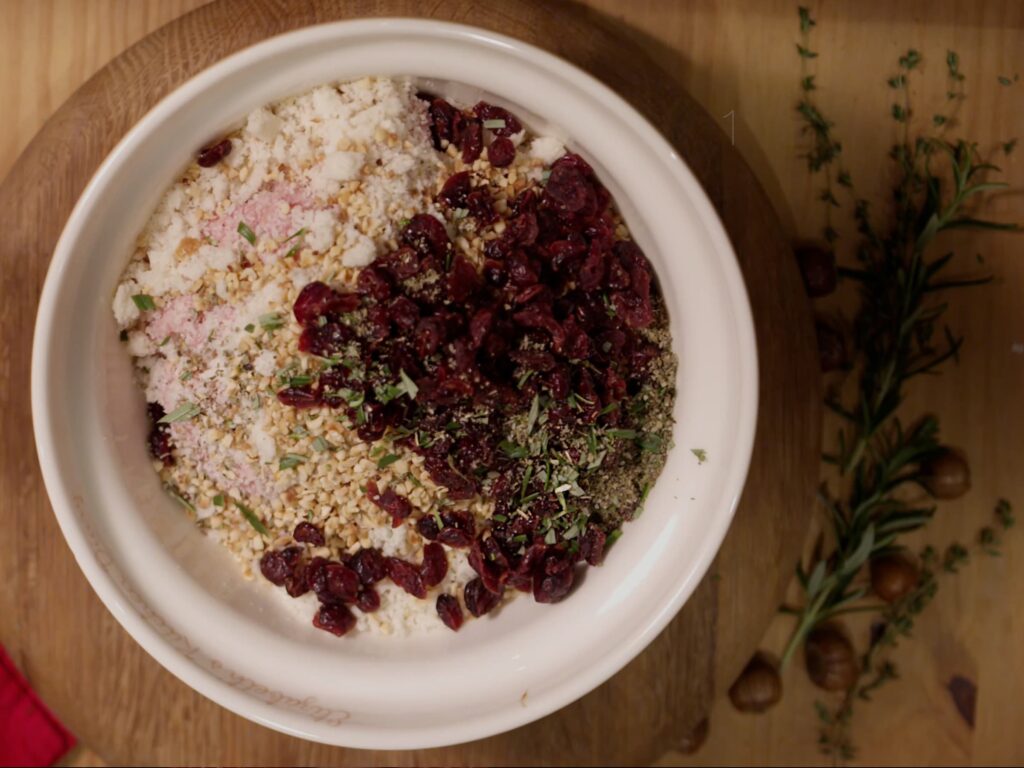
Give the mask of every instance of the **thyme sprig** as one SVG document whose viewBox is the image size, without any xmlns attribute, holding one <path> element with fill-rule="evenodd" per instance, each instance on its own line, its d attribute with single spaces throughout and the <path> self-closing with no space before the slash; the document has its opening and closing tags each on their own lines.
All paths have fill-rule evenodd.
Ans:
<svg viewBox="0 0 1024 768">
<path fill-rule="evenodd" d="M 820 721 L 819 744 L 823 753 L 838 762 L 854 759 L 856 752 L 849 729 L 857 702 L 869 702 L 873 694 L 888 682 L 899 678 L 898 667 L 885 654 L 897 646 L 900 639 L 911 637 L 915 619 L 935 597 L 943 574 L 953 575 L 969 561 L 972 552 L 989 557 L 999 557 L 1002 534 L 1015 524 L 1010 503 L 1001 498 L 995 506 L 993 523 L 980 529 L 970 549 L 958 543 L 948 545 L 941 557 L 933 547 L 927 546 L 918 554 L 921 565 L 918 586 L 898 601 L 879 609 L 879 619 L 872 625 L 869 643 L 859 662 L 859 676 L 835 708 L 830 709 L 821 701 L 814 703 Z"/>
<path fill-rule="evenodd" d="M 977 195 L 1007 186 L 984 178 L 998 167 L 982 159 L 976 143 L 927 135 L 912 140 L 908 79 L 923 59 L 913 48 L 899 58 L 897 72 L 888 84 L 900 92 L 891 110 L 901 136 L 889 154 L 897 169 L 892 220 L 884 231 L 875 226 L 866 200 L 856 198 L 850 174 L 841 170 L 837 176 L 854 197 L 853 215 L 860 237 L 854 267 L 839 269 L 842 277 L 859 283 L 859 306 L 854 319 L 854 355 L 849 367 L 858 384 L 852 397 L 831 394 L 826 405 L 843 419 L 834 451 L 823 458 L 838 467 L 846 498 L 822 489 L 820 497 L 828 517 L 833 549 L 796 570 L 803 593 L 803 607 L 791 610 L 799 619 L 781 660 L 784 666 L 812 629 L 827 619 L 859 609 L 868 589 L 858 577 L 862 567 L 873 557 L 897 547 L 899 537 L 926 524 L 935 507 L 915 505 L 903 499 L 902 487 L 923 480 L 918 466 L 940 450 L 937 420 L 929 416 L 906 429 L 897 416 L 907 382 L 920 375 L 936 373 L 943 363 L 956 358 L 964 340 L 940 323 L 947 306 L 934 298 L 942 290 L 985 283 L 991 278 L 948 279 L 943 275 L 954 254 L 930 255 L 938 235 L 952 229 L 1014 230 L 1017 225 L 976 218 L 967 208 Z M 806 73 L 808 57 L 801 53 L 801 99 L 796 107 L 812 140 L 806 156 L 811 174 L 824 174 L 828 193 L 825 238 L 831 245 L 837 239 L 828 218 L 832 209 L 842 207 L 831 193 L 832 167 L 842 150 L 813 95 L 813 76 Z M 810 51 L 809 35 L 814 22 L 804 8 L 800 9 L 802 48 Z M 959 59 L 953 54 L 946 56 L 951 76 L 960 84 Z"/>
</svg>

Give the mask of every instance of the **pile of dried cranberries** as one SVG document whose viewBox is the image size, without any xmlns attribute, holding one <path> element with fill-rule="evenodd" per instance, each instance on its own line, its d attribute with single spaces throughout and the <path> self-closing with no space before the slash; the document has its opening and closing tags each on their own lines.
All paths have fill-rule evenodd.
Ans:
<svg viewBox="0 0 1024 768">
<path fill-rule="evenodd" d="M 265 553 L 261 566 L 265 577 L 296 595 L 312 589 L 323 604 L 314 624 L 341 635 L 355 623 L 348 605 L 371 611 L 380 603 L 372 586 L 385 576 L 419 598 L 448 570 L 444 547 L 466 548 L 477 577 L 464 587 L 465 608 L 477 617 L 495 608 L 507 586 L 533 594 L 537 602 L 557 602 L 571 590 L 577 562 L 600 563 L 612 523 L 584 514 L 572 537 L 544 535 L 564 504 L 508 444 L 509 424 L 544 403 L 551 447 L 572 454 L 570 437 L 591 429 L 629 431 L 628 399 L 638 391 L 660 349 L 638 332 L 652 323 L 652 272 L 648 260 L 633 242 L 616 238 L 609 194 L 583 158 L 568 153 L 553 164 L 545 184 L 524 189 L 499 214 L 488 186 L 464 171 L 449 177 L 437 199 L 445 211 L 475 218 L 480 229 L 504 217 L 504 233 L 487 241 L 481 270 L 454 248 L 444 223 L 429 215 L 417 215 L 400 229 L 398 250 L 382 255 L 360 272 L 355 292 L 342 292 L 318 281 L 305 286 L 292 308 L 302 330 L 298 348 L 324 363 L 312 384 L 279 390 L 279 401 L 296 408 L 327 407 L 344 410 L 365 442 L 385 437 L 423 457 L 426 473 L 456 501 L 484 493 L 494 500 L 497 512 L 483 531 L 466 512 L 418 510 L 400 494 L 367 484 L 367 497 L 391 516 L 393 525 L 410 524 L 428 541 L 419 566 L 366 549 L 339 563 L 306 558 L 299 546 Z M 483 152 L 483 125 L 501 125 L 489 147 L 495 166 L 506 161 L 508 136 L 522 129 L 516 118 L 501 108 L 480 104 L 466 114 L 440 99 L 431 99 L 428 114 L 436 146 L 454 143 L 468 162 Z M 454 630 L 463 622 L 457 598 L 443 594 L 436 605 L 441 618 Z"/>
</svg>

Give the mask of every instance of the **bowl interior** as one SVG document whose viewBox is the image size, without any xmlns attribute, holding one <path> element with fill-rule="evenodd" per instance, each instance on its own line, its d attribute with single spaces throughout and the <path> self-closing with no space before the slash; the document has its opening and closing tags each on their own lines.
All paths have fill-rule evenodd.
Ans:
<svg viewBox="0 0 1024 768">
<path fill-rule="evenodd" d="M 719 546 L 741 490 L 750 454 L 756 406 L 756 360 L 748 306 L 734 256 L 706 197 L 674 151 L 618 97 L 569 65 L 524 44 L 477 29 L 433 22 L 378 20 L 311 27 L 258 45 L 210 68 L 159 104 L 119 145 L 87 188 L 58 245 L 41 301 L 33 361 L 33 405 L 38 450 L 48 490 L 66 536 L 87 577 L 116 617 L 161 663 L 198 690 L 242 715 L 296 735 L 348 746 L 397 748 L 438 745 L 480 737 L 533 720 L 587 692 L 619 669 L 657 634 L 696 586 Z M 679 365 L 673 450 L 641 518 L 628 525 L 602 568 L 591 569 L 570 599 L 554 608 L 517 599 L 496 617 L 468 623 L 458 634 L 442 631 L 408 639 L 360 636 L 338 640 L 309 626 L 310 611 L 261 580 L 245 581 L 227 552 L 200 534 L 162 490 L 145 451 L 145 405 L 110 312 L 110 298 L 137 235 L 164 190 L 198 147 L 239 123 L 251 109 L 319 84 L 371 74 L 414 76 L 466 103 L 483 97 L 511 108 L 536 130 L 561 135 L 595 167 L 654 266 L 667 302 Z M 690 449 L 705 449 L 709 460 L 701 465 Z"/>
</svg>

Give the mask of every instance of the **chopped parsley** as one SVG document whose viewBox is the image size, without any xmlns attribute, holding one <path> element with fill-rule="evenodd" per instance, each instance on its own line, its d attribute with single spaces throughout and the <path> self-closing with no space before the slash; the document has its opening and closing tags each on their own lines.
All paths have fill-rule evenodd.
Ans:
<svg viewBox="0 0 1024 768">
<path fill-rule="evenodd" d="M 144 311 L 155 310 L 156 306 L 152 296 L 145 294 L 132 295 L 132 300 L 138 309 Z"/>
<path fill-rule="evenodd" d="M 707 454 L 705 450 L 700 448 L 696 449 L 691 449 L 691 453 L 698 459 L 698 463 L 701 464 L 705 463 L 707 459 Z"/>
<path fill-rule="evenodd" d="M 332 448 L 331 444 L 326 439 L 321 436 L 317 436 L 312 443 L 312 447 L 316 452 L 321 453 L 328 451 Z"/>
<path fill-rule="evenodd" d="M 214 506 L 219 507 L 224 507 L 225 503 L 225 499 L 223 494 L 218 494 L 213 497 L 212 502 Z"/>
</svg>

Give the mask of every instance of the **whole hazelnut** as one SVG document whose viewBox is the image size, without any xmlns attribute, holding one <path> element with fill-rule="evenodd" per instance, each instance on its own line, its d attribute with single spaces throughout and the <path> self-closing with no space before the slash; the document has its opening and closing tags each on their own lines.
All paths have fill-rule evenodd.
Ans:
<svg viewBox="0 0 1024 768">
<path fill-rule="evenodd" d="M 759 652 L 751 659 L 729 690 L 729 697 L 734 707 L 741 712 L 761 713 L 774 705 L 782 698 L 782 681 L 776 666 L 763 654 Z"/>
<path fill-rule="evenodd" d="M 895 552 L 874 557 L 870 564 L 870 581 L 873 592 L 881 599 L 887 603 L 894 603 L 908 595 L 917 585 L 919 578 L 919 571 L 917 567 L 908 557 L 901 553 Z"/>
<path fill-rule="evenodd" d="M 846 690 L 855 684 L 859 676 L 858 662 L 850 641 L 840 629 L 833 625 L 822 625 L 812 630 L 808 635 L 805 642 L 805 655 L 807 672 L 813 683 L 824 690 L 835 691 Z"/>
<path fill-rule="evenodd" d="M 971 487 L 969 466 L 964 455 L 959 451 L 948 447 L 944 447 L 920 464 L 921 482 L 928 492 L 936 499 L 956 499 L 965 494 Z"/>
</svg>

